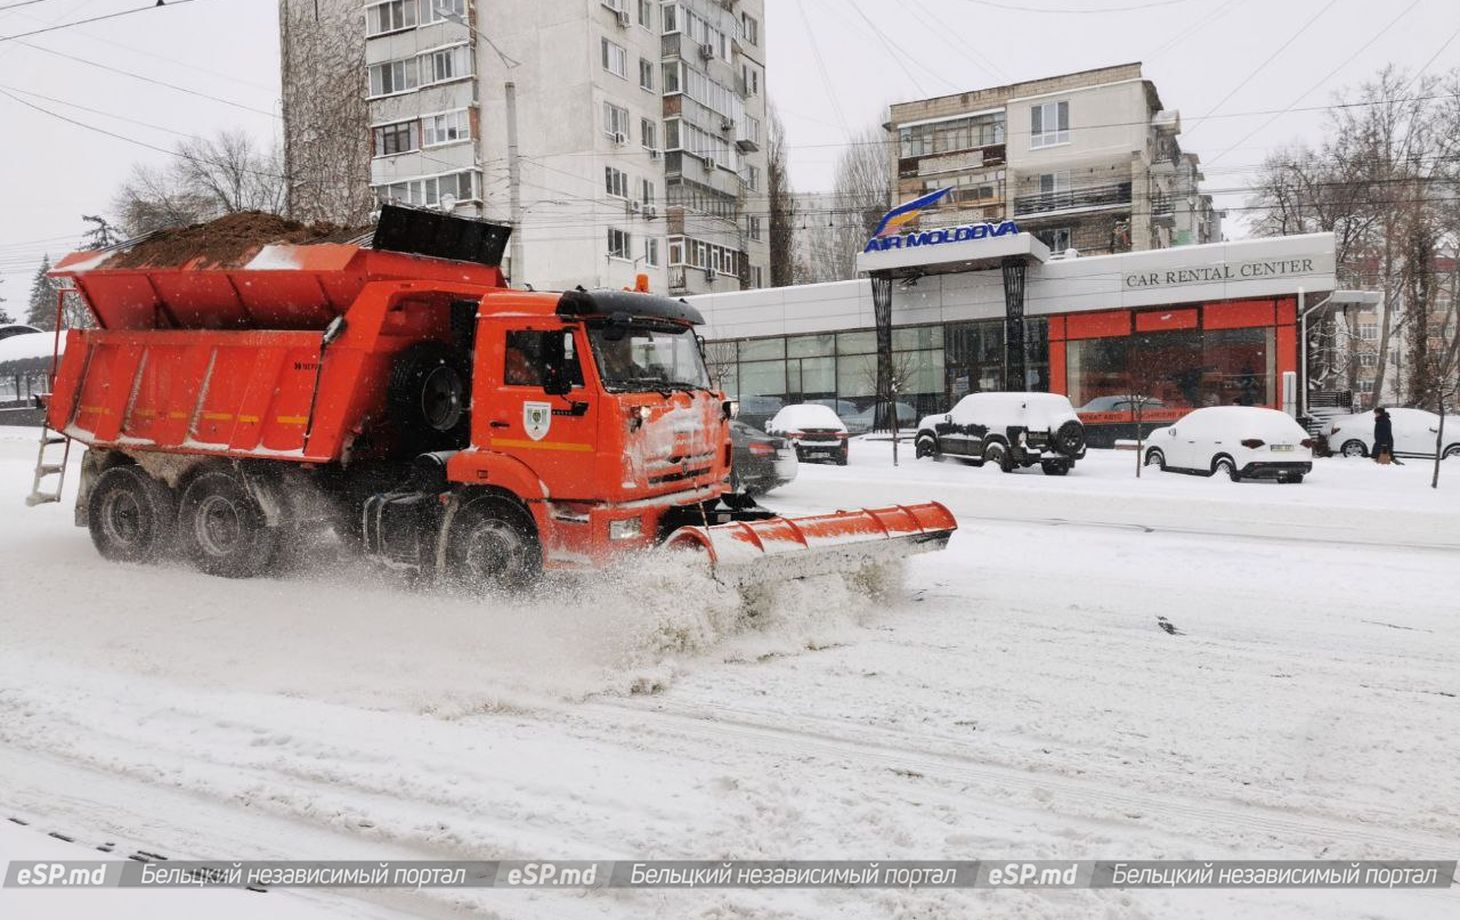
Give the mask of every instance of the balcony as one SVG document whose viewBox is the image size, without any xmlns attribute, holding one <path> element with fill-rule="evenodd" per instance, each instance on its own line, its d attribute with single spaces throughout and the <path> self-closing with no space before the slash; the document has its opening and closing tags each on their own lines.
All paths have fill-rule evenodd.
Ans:
<svg viewBox="0 0 1460 920">
<path fill-rule="evenodd" d="M 1153 223 L 1159 225 L 1174 226 L 1175 218 L 1174 199 L 1168 195 L 1159 194 L 1152 197 L 1151 202 L 1151 214 Z"/>
<path fill-rule="evenodd" d="M 1026 217 L 1066 211 L 1094 209 L 1123 206 L 1131 203 L 1131 182 L 1118 183 L 1016 196 L 1014 209 L 1017 217 Z"/>
<path fill-rule="evenodd" d="M 671 295 L 678 294 L 685 294 L 688 290 L 688 284 L 686 275 L 687 269 L 682 265 L 668 267 L 668 290 Z"/>
</svg>

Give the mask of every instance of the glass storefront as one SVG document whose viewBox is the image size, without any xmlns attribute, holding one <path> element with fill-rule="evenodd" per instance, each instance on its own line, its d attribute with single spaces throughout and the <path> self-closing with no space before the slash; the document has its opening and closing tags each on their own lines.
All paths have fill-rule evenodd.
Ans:
<svg viewBox="0 0 1460 920">
<path fill-rule="evenodd" d="M 817 401 L 833 407 L 853 428 L 871 424 L 877 383 L 876 330 L 858 330 L 844 332 L 770 337 L 708 343 L 707 356 L 714 379 L 725 391 L 740 400 L 742 417 L 753 426 L 762 424 L 784 405 Z M 924 415 L 945 411 L 962 395 L 1003 387 L 1004 327 L 1002 319 L 950 324 L 900 327 L 893 329 L 893 375 L 898 385 L 899 423 L 911 424 Z M 1029 389 L 1047 390 L 1049 365 L 1047 321 L 1038 318 L 1027 321 Z"/>
<path fill-rule="evenodd" d="M 1192 329 L 1073 341 L 1067 344 L 1068 395 L 1077 409 L 1087 412 L 1121 412 L 1129 410 L 1131 395 L 1145 396 L 1148 409 L 1187 409 L 1220 405 L 1270 406 L 1274 404 L 1275 356 L 1273 327 L 1208 330 Z"/>
</svg>

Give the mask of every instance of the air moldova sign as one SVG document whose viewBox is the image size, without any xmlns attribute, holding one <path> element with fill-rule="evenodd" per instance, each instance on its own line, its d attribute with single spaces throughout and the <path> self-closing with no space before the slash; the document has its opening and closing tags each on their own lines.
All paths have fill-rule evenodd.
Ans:
<svg viewBox="0 0 1460 920">
<path fill-rule="evenodd" d="M 998 223 L 986 222 L 904 233 L 897 232 L 918 218 L 921 212 L 935 204 L 951 192 L 951 188 L 943 188 L 893 208 L 884 215 L 873 236 L 864 249 L 864 253 L 884 252 L 890 250 L 964 242 L 1016 234 L 1020 231 L 1012 220 L 1004 220 Z"/>
</svg>

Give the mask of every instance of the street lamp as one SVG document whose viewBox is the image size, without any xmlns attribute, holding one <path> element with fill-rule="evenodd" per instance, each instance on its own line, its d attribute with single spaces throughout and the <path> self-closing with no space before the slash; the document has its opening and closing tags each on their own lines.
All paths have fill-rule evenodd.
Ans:
<svg viewBox="0 0 1460 920">
<path fill-rule="evenodd" d="M 1378 305 L 1383 298 L 1379 292 L 1341 289 L 1333 291 L 1329 295 L 1310 307 L 1305 305 L 1305 290 L 1300 287 L 1298 292 L 1300 371 L 1299 404 L 1299 416 L 1307 417 L 1309 408 L 1308 401 L 1309 382 L 1308 375 L 1308 349 L 1307 326 L 1309 314 L 1326 307 Z"/>
</svg>

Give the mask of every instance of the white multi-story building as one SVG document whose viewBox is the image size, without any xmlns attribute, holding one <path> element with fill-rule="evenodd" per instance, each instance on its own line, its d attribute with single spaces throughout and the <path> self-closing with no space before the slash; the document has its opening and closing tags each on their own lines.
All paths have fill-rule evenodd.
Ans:
<svg viewBox="0 0 1460 920">
<path fill-rule="evenodd" d="M 358 25 L 365 36 L 356 87 L 364 85 L 371 159 L 368 183 L 376 198 L 481 215 L 517 226 L 507 270 L 514 284 L 546 288 L 626 286 L 645 273 L 654 289 L 677 294 L 736 290 L 764 283 L 768 275 L 765 133 L 763 0 L 387 0 L 358 7 L 340 0 L 308 4 L 359 8 Z M 291 117 L 286 63 L 286 148 L 312 143 L 350 143 Z M 306 0 L 282 0 L 286 62 L 301 58 L 287 44 L 302 41 L 308 20 L 296 11 Z M 316 20 L 339 23 L 341 12 Z"/>
<path fill-rule="evenodd" d="M 924 227 L 969 221 L 1013 219 L 1056 252 L 1072 248 L 1087 254 L 1115 253 L 1221 241 L 1220 218 L 1209 196 L 1201 192 L 1198 158 L 1180 149 L 1181 115 L 1164 107 L 1153 83 L 1143 78 L 1140 64 L 1132 63 L 892 105 L 888 127 L 894 143 L 894 200 L 907 200 L 943 187 L 953 191 L 922 219 Z"/>
</svg>

